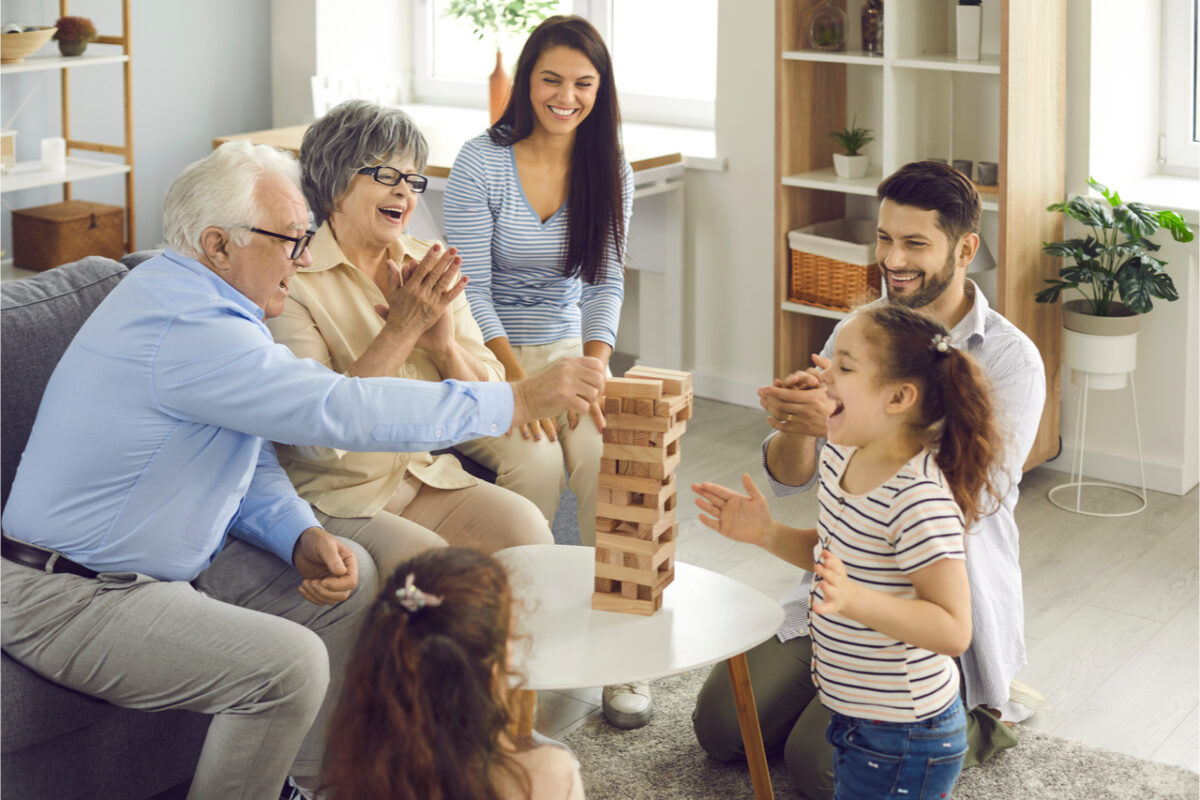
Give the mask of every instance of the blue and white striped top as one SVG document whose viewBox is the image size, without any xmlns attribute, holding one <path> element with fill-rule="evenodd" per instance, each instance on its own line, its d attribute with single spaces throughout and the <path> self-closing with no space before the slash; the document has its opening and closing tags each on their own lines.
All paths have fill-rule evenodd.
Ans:
<svg viewBox="0 0 1200 800">
<path fill-rule="evenodd" d="M 485 341 L 505 336 L 513 346 L 537 345 L 577 338 L 615 345 L 624 288 L 624 254 L 611 242 L 603 282 L 587 285 L 579 278 L 564 278 L 561 267 L 568 240 L 568 203 L 564 203 L 544 224 L 530 205 L 520 183 L 512 147 L 495 145 L 486 132 L 464 144 L 453 165 L 444 196 L 445 237 L 463 258 L 462 273 L 470 278 L 466 294 Z M 623 209 L 626 231 L 632 214 L 633 172 L 623 159 Z"/>
</svg>

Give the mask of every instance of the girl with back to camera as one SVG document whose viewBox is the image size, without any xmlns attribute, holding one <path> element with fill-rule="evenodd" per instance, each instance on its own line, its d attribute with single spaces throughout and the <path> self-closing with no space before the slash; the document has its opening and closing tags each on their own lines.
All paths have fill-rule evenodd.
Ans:
<svg viewBox="0 0 1200 800">
<path fill-rule="evenodd" d="M 812 593 L 813 680 L 832 717 L 826 736 L 834 747 L 835 800 L 863 800 L 900 794 L 913 799 L 949 797 L 966 751 L 966 723 L 955 660 L 970 644 L 972 630 L 964 535 L 965 527 L 987 511 L 984 504 L 1000 496 L 990 477 L 1000 454 L 987 381 L 972 357 L 950 345 L 947 330 L 935 321 L 898 305 L 881 305 L 858 311 L 839 332 L 831 365 L 819 375 L 836 406 L 828 421 L 829 441 L 821 453 L 818 526 L 814 529 L 793 529 L 771 520 L 765 499 L 746 474 L 742 478 L 749 497 L 711 483 L 694 485 L 702 523 L 730 538 L 755 544 L 815 574 Z"/>
<path fill-rule="evenodd" d="M 519 55 L 508 106 L 494 126 L 464 144 L 453 165 L 444 196 L 445 237 L 462 258 L 461 273 L 469 278 L 466 294 L 487 346 L 503 365 L 509 382 L 519 380 L 568 355 L 594 356 L 607 365 L 615 344 L 624 287 L 624 259 L 633 199 L 633 174 L 618 141 L 620 116 L 610 54 L 598 31 L 583 17 L 558 15 L 546 19 L 532 32 Z M 594 546 L 597 481 L 602 450 L 603 415 L 599 403 L 592 405 L 589 419 L 572 414 L 532 423 L 508 434 L 534 440 L 538 457 L 519 464 L 504 455 L 499 437 L 456 445 L 456 449 L 497 471 L 497 484 L 530 499 L 553 521 L 562 489 L 563 464 L 569 476 L 567 483 L 578 500 L 578 528 L 582 544 Z M 646 724 L 651 712 L 649 689 L 644 683 L 607 687 L 602 698 L 606 718 L 626 729 Z M 551 463 L 549 481 L 541 464 Z"/>
<path fill-rule="evenodd" d="M 584 800 L 579 765 L 567 749 L 553 744 L 521 748 L 508 735 L 511 669 L 508 660 L 513 598 L 504 568 L 489 556 L 471 549 L 450 547 L 427 550 L 399 566 L 371 608 L 358 641 L 330 729 L 321 791 L 350 800 Z"/>
</svg>

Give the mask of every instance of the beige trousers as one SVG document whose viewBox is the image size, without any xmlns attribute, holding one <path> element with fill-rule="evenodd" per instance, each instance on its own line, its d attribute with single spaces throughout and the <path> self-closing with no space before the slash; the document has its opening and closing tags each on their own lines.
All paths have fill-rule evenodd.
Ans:
<svg viewBox="0 0 1200 800">
<path fill-rule="evenodd" d="M 490 554 L 508 547 L 529 544 L 553 544 L 553 537 L 544 516 L 533 503 L 514 493 L 483 481 L 465 488 L 439 489 L 424 484 L 409 473 L 401 482 L 383 509 L 372 517 L 344 518 L 332 517 L 315 508 L 314 512 L 324 528 L 335 535 L 355 541 L 366 549 L 376 564 L 382 586 L 401 563 L 427 549 L 448 545 L 471 548 Z"/>
<path fill-rule="evenodd" d="M 594 547 L 597 486 L 603 443 L 602 435 L 589 416 L 581 418 L 574 430 L 569 429 L 565 412 L 557 419 L 560 429 L 558 442 L 525 440 L 517 432 L 460 443 L 454 448 L 497 473 L 496 484 L 531 500 L 550 522 L 554 520 L 563 486 L 563 467 L 568 475 L 567 484 L 578 500 L 577 518 L 580 540 L 585 545 Z M 513 347 L 514 351 L 527 375 L 537 374 L 562 357 L 582 355 L 582 345 L 578 338 L 542 345 Z"/>
</svg>

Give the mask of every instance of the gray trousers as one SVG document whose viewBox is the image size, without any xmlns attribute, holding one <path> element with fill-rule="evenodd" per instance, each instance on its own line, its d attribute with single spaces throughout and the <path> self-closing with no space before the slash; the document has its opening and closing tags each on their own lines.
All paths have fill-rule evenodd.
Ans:
<svg viewBox="0 0 1200 800">
<path fill-rule="evenodd" d="M 773 636 L 765 642 L 746 653 L 747 661 L 764 743 L 768 753 L 782 749 L 786 766 L 795 786 L 811 800 L 830 800 L 833 796 L 833 747 L 824 736 L 831 716 L 819 699 L 811 678 L 811 638 L 803 637 L 781 643 Z M 699 693 L 693 713 L 693 726 L 700 745 L 712 757 L 722 761 L 742 760 L 745 755 L 727 668 L 722 662 L 712 669 Z M 980 764 L 1017 742 L 1015 734 L 984 709 L 976 707 L 967 711 L 968 752 L 963 767 Z"/>
<path fill-rule="evenodd" d="M 320 773 L 327 719 L 340 691 L 341 679 L 365 612 L 378 592 L 378 577 L 370 556 L 351 541 L 359 566 L 359 586 L 348 600 L 333 606 L 313 606 L 296 592 L 301 575 L 273 554 L 232 538 L 210 567 L 192 583 L 159 581 L 138 573 L 104 573 L 92 580 L 69 574 L 48 574 L 0 558 L 0 643 L 7 654 L 49 680 L 122 706 L 149 711 L 184 709 L 213 715 L 188 798 L 274 799 L 289 773 L 306 778 Z"/>
</svg>

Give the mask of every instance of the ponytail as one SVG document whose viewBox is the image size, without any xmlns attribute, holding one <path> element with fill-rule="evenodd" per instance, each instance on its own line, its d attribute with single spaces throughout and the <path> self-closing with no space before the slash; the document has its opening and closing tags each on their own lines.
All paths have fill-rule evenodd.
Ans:
<svg viewBox="0 0 1200 800">
<path fill-rule="evenodd" d="M 1001 464 L 1002 441 L 995 424 L 990 386 L 977 361 L 963 350 L 950 344 L 948 332 L 940 323 L 902 306 L 889 304 L 871 307 L 862 311 L 874 324 L 866 337 L 880 349 L 879 367 L 881 379 L 886 381 L 911 380 L 918 384 L 920 408 L 914 424 L 920 440 L 935 453 L 935 460 L 947 480 L 954 498 L 963 514 L 966 527 L 995 511 L 1001 496 L 995 481 L 995 468 Z"/>
</svg>

